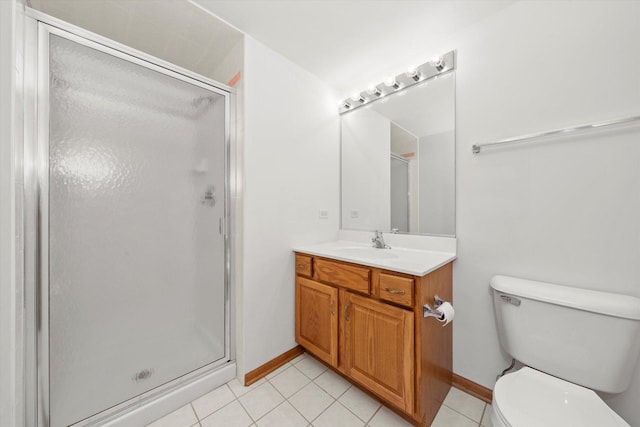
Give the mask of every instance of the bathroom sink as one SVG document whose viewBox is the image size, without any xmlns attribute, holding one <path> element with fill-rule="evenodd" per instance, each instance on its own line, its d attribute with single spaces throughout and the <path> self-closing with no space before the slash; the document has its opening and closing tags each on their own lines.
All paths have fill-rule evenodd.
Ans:
<svg viewBox="0 0 640 427">
<path fill-rule="evenodd" d="M 371 259 L 389 259 L 398 258 L 398 255 L 393 253 L 388 249 L 383 249 L 360 247 L 345 247 L 341 248 L 335 249 L 335 252 L 348 256 Z"/>
</svg>

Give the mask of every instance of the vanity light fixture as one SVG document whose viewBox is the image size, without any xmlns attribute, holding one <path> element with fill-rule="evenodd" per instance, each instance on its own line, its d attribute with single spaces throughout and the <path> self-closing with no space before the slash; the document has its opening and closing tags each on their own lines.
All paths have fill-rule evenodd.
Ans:
<svg viewBox="0 0 640 427">
<path fill-rule="evenodd" d="M 395 93 L 399 93 L 414 85 L 424 85 L 424 83 L 431 79 L 455 69 L 455 51 L 451 51 L 441 56 L 437 56 L 426 62 L 420 65 L 409 68 L 406 72 L 393 76 L 388 77 L 384 82 L 369 86 L 366 91 L 354 93 L 351 97 L 346 99 L 339 104 L 339 113 L 345 113 L 376 101 L 384 102 L 384 98 L 388 95 Z"/>
</svg>

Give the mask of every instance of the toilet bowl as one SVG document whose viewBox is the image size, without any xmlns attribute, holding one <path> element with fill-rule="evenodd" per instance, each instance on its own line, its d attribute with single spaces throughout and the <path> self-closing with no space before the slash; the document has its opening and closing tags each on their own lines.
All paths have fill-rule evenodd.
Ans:
<svg viewBox="0 0 640 427">
<path fill-rule="evenodd" d="M 620 393 L 628 388 L 640 351 L 640 299 L 632 296 L 577 288 L 505 276 L 494 276 L 491 281 L 498 334 L 502 348 L 512 357 L 526 366 L 499 379 L 494 388 L 491 419 L 495 427 L 630 427 L 627 423 L 601 400 L 594 390 L 610 393 Z"/>
<path fill-rule="evenodd" d="M 506 375 L 499 379 L 494 388 L 491 418 L 494 427 L 631 427 L 611 409 L 591 390 L 549 375 L 528 367 L 524 367 L 517 371 Z"/>
</svg>

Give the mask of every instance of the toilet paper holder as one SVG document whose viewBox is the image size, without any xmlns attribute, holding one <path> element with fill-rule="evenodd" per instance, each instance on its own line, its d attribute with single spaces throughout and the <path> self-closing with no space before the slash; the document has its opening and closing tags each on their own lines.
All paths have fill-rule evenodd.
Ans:
<svg viewBox="0 0 640 427">
<path fill-rule="evenodd" d="M 444 314 L 436 309 L 445 302 L 438 295 L 434 295 L 434 309 L 428 304 L 423 304 L 423 317 L 435 317 L 440 320 L 444 320 Z"/>
</svg>

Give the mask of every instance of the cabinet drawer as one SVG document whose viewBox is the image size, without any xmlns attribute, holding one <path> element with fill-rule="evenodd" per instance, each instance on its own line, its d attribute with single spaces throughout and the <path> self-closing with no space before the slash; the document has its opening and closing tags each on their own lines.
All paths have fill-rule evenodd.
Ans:
<svg viewBox="0 0 640 427">
<path fill-rule="evenodd" d="M 370 279 L 371 273 L 370 269 L 351 265 L 338 263 L 322 259 L 315 259 L 315 273 L 318 280 L 327 282 L 345 288 L 364 293 L 370 294 Z"/>
<path fill-rule="evenodd" d="M 384 273 L 380 273 L 379 278 L 379 299 L 411 307 L 413 306 L 413 295 L 414 281 L 412 278 L 402 277 Z"/>
<path fill-rule="evenodd" d="M 307 255 L 295 254 L 295 268 L 296 274 L 304 275 L 312 278 L 313 272 L 313 268 L 312 257 Z"/>
</svg>

